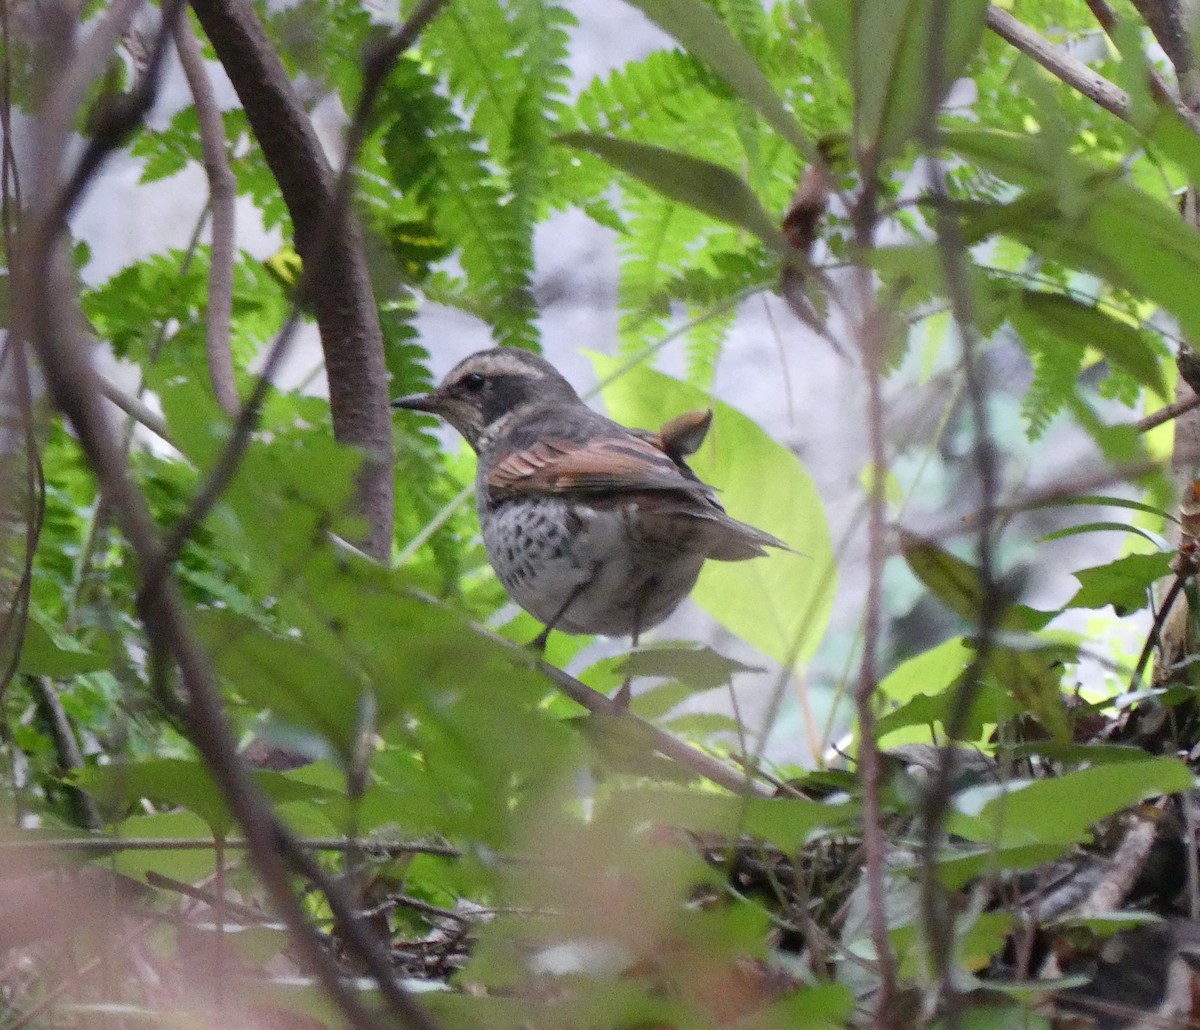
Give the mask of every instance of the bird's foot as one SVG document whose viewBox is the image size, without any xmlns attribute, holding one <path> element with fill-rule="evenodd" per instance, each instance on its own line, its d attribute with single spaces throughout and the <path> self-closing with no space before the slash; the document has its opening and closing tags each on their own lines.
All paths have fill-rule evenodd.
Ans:
<svg viewBox="0 0 1200 1030">
<path fill-rule="evenodd" d="M 612 699 L 613 703 L 625 713 L 630 709 L 632 677 L 627 677 Z"/>
<path fill-rule="evenodd" d="M 544 657 L 551 629 L 548 625 L 526 646 L 532 651 L 540 656 Z"/>
</svg>

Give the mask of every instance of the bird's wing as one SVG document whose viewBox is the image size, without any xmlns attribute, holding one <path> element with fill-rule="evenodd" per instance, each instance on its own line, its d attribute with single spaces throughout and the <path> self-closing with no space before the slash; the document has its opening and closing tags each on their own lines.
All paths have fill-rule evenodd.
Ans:
<svg viewBox="0 0 1200 1030">
<path fill-rule="evenodd" d="M 594 437 L 588 440 L 542 439 L 529 446 L 498 457 L 486 477 L 489 494 L 496 499 L 525 494 L 565 494 L 624 493 L 648 491 L 677 491 L 712 498 L 712 490 L 702 483 L 683 474 L 677 464 L 652 440 L 630 434 Z"/>
</svg>

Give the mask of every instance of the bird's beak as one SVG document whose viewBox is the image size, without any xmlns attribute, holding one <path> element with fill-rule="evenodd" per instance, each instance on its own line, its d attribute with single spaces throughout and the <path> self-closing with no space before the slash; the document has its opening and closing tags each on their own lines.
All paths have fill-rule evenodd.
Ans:
<svg viewBox="0 0 1200 1030">
<path fill-rule="evenodd" d="M 402 397 L 391 401 L 391 407 L 395 408 L 433 413 L 438 412 L 438 407 L 436 394 L 419 394 Z"/>
</svg>

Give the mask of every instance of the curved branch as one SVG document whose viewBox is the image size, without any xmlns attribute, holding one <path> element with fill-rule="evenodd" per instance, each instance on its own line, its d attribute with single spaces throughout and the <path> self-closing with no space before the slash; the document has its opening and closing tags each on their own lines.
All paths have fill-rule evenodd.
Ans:
<svg viewBox="0 0 1200 1030">
<path fill-rule="evenodd" d="M 233 292 L 233 272 L 236 238 L 236 179 L 229 165 L 223 120 L 195 32 L 189 19 L 185 15 L 177 21 L 174 34 L 177 51 L 193 98 L 199 126 L 204 168 L 209 182 L 212 238 L 206 321 L 206 353 L 210 378 L 217 401 L 228 414 L 235 415 L 240 408 L 230 344 Z"/>
<path fill-rule="evenodd" d="M 398 1024 L 418 1030 L 436 1030 L 437 1024 L 396 983 L 383 946 L 357 916 L 346 890 L 316 867 L 312 878 L 327 897 L 348 947 L 375 973 L 392 1022 L 370 1014 L 325 950 L 291 885 L 289 864 L 307 869 L 305 856 L 275 818 L 270 805 L 238 755 L 214 670 L 193 632 L 176 581 L 164 564 L 162 544 L 145 498 L 131 478 L 122 441 L 107 417 L 72 285 L 69 258 L 62 240 L 65 214 L 107 154 L 121 141 L 118 132 L 106 132 L 91 141 L 80 163 L 69 177 L 63 163 L 77 106 L 107 55 L 93 41 L 98 37 L 111 46 L 122 18 L 132 14 L 131 0 L 117 0 L 79 55 L 67 61 L 73 22 L 65 5 L 49 0 L 49 21 L 59 38 L 48 34 L 40 56 L 50 80 L 57 84 L 46 107 L 47 115 L 34 125 L 34 167 L 43 173 L 24 217 L 14 262 L 13 334 L 32 343 L 38 354 L 52 400 L 70 421 L 97 481 L 105 504 L 109 506 L 135 554 L 141 579 L 137 610 L 150 644 L 151 665 L 161 670 L 176 666 L 186 701 L 182 712 L 191 740 L 204 759 L 249 842 L 251 862 L 273 904 L 292 931 L 299 953 L 353 1027 L 372 1027 Z M 116 128 L 148 109 L 157 77 L 147 74 L 148 85 L 132 107 L 111 122 Z M 177 9 L 166 3 L 157 54 Z"/>
<path fill-rule="evenodd" d="M 293 220 L 296 246 L 305 264 L 306 295 L 313 303 L 325 357 L 334 434 L 339 441 L 362 448 L 367 456 L 358 479 L 358 506 L 369 527 L 365 550 L 380 560 L 390 555 L 393 518 L 392 428 L 381 329 L 359 228 L 348 207 L 338 201 L 338 184 L 311 123 L 262 24 L 247 0 L 193 0 L 192 6 L 235 89 Z"/>
</svg>

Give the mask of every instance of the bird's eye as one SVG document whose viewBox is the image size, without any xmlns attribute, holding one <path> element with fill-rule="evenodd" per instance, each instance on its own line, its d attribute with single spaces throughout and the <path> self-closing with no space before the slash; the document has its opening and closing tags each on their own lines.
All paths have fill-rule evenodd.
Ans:
<svg viewBox="0 0 1200 1030">
<path fill-rule="evenodd" d="M 485 376 L 479 373 L 475 372 L 467 375 L 461 381 L 463 386 L 468 390 L 472 392 L 477 392 L 482 389 L 485 383 Z"/>
</svg>

